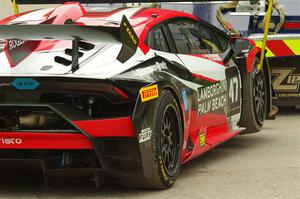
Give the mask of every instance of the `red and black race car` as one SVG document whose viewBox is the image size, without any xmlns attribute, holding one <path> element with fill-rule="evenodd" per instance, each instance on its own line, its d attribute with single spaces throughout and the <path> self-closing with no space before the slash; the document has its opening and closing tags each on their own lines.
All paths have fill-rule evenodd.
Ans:
<svg viewBox="0 0 300 199">
<path fill-rule="evenodd" d="M 81 169 L 91 171 L 97 175 L 105 174 L 120 178 L 124 185 L 161 189 L 171 187 L 174 183 L 179 173 L 180 166 L 225 141 L 241 133 L 251 133 L 259 131 L 271 109 L 270 94 L 270 73 L 266 67 L 257 71 L 260 50 L 252 41 L 242 38 L 232 38 L 213 26 L 189 14 L 181 12 L 156 8 L 134 8 L 124 7 L 108 11 L 90 11 L 78 3 L 69 2 L 54 8 L 43 9 L 14 15 L 0 21 L 0 37 L 3 47 L 0 52 L 0 159 L 8 161 L 21 160 L 42 160 L 44 171 L 61 170 L 65 172 Z"/>
</svg>

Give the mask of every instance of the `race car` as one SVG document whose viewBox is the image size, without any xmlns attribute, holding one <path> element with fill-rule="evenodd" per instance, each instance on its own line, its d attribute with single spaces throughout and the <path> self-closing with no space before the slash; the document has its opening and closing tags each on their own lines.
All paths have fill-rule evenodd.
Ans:
<svg viewBox="0 0 300 199">
<path fill-rule="evenodd" d="M 124 7 L 108 11 L 88 11 L 79 3 L 69 2 L 54 8 L 48 8 L 14 15 L 0 21 L 0 38 L 2 45 L 0 54 L 0 158 L 2 163 L 18 161 L 18 165 L 22 165 L 21 161 L 39 161 L 44 172 L 61 171 L 65 173 L 69 171 L 90 171 L 95 177 L 96 183 L 103 175 L 119 178 L 126 187 L 139 187 L 155 189 L 166 189 L 174 184 L 182 165 L 238 134 L 258 132 L 262 128 L 265 118 L 269 115 L 271 104 L 270 73 L 266 67 L 258 71 L 260 48 L 256 47 L 253 41 L 243 38 L 229 36 L 215 27 L 190 14 L 181 12 L 156 8 L 132 8 Z"/>
</svg>

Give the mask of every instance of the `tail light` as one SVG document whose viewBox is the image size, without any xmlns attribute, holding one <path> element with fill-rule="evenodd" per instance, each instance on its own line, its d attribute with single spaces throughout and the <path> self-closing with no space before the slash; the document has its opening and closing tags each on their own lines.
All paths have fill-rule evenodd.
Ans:
<svg viewBox="0 0 300 199">
<path fill-rule="evenodd" d="M 129 99 L 129 97 L 125 92 L 113 85 L 109 84 L 105 84 L 89 83 L 68 82 L 62 82 L 64 83 L 60 83 L 58 87 L 59 90 L 66 90 L 76 92 L 90 93 L 105 94 L 105 93 L 115 95 L 113 96 L 117 96 L 123 99 Z"/>
</svg>

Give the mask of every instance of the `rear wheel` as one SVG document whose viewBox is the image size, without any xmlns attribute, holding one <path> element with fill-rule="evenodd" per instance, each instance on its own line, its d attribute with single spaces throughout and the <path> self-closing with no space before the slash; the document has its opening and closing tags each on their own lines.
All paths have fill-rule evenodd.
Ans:
<svg viewBox="0 0 300 199">
<path fill-rule="evenodd" d="M 155 113 L 156 117 L 153 134 L 151 141 L 152 158 L 153 158 L 154 165 L 152 165 L 152 176 L 150 179 L 142 178 L 137 179 L 135 178 L 126 178 L 122 179 L 122 182 L 125 187 L 132 188 L 162 189 L 170 188 L 174 183 L 178 175 L 180 168 L 180 164 L 182 145 L 182 130 L 181 119 L 180 115 L 179 108 L 174 97 L 170 91 L 163 91 L 155 109 Z"/>
<path fill-rule="evenodd" d="M 267 90 L 265 74 L 263 69 L 259 70 L 257 68 L 260 59 L 256 58 L 253 65 L 251 73 L 247 73 L 246 70 L 242 76 L 243 91 L 242 89 L 243 96 L 242 111 L 241 119 L 239 125 L 246 128 L 246 130 L 242 132 L 243 134 L 254 133 L 260 131 L 263 125 L 264 121 L 266 117 L 267 103 Z"/>
</svg>

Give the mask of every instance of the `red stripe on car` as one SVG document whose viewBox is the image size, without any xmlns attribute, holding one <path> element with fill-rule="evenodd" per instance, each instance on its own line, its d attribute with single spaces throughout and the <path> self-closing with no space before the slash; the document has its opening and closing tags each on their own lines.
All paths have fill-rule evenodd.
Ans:
<svg viewBox="0 0 300 199">
<path fill-rule="evenodd" d="M 218 81 L 213 79 L 197 74 L 193 73 L 192 72 L 192 76 L 198 79 L 204 80 L 210 82 L 210 83 L 214 83 Z"/>
</svg>

